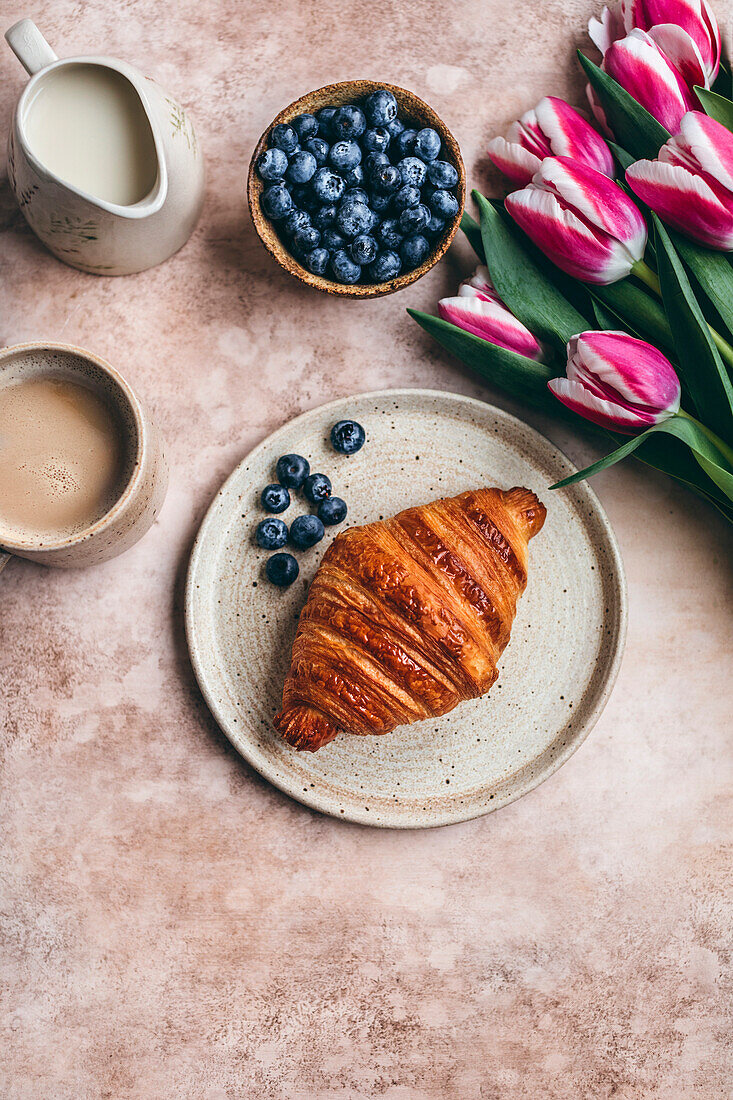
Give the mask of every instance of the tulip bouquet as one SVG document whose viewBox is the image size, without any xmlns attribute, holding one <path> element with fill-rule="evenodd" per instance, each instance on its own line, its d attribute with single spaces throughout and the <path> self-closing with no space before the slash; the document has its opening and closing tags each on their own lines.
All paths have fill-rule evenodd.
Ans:
<svg viewBox="0 0 733 1100">
<path fill-rule="evenodd" d="M 733 109 L 730 74 L 721 62 L 721 35 L 707 0 L 625 0 L 589 23 L 590 37 L 603 56 L 599 66 L 579 52 L 595 125 L 565 101 L 548 96 L 489 144 L 488 154 L 510 183 L 505 200 L 490 200 L 474 190 L 480 220 L 464 214 L 462 229 L 481 262 L 456 294 L 438 303 L 438 318 L 410 309 L 412 317 L 444 346 L 478 372 L 514 396 L 576 421 L 579 414 L 590 428 L 617 445 L 608 455 L 554 488 L 589 476 L 632 453 L 690 486 L 733 522 Z"/>
</svg>

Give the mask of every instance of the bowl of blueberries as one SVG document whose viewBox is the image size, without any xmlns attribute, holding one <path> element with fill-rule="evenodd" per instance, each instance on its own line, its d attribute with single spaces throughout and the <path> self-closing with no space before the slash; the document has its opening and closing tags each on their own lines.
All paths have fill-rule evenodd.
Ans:
<svg viewBox="0 0 733 1100">
<path fill-rule="evenodd" d="M 249 168 L 248 199 L 253 223 L 265 247 L 284 269 L 310 286 L 329 293 L 358 298 L 377 297 L 402 289 L 424 275 L 445 253 L 458 229 L 465 199 L 465 172 L 457 141 L 436 113 L 413 93 L 397 87 L 363 79 L 332 84 L 305 95 L 281 111 L 256 145 Z"/>
</svg>

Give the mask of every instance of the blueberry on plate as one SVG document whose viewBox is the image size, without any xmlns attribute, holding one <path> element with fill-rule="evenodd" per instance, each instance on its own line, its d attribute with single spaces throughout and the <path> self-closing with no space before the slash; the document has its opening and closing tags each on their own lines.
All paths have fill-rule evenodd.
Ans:
<svg viewBox="0 0 733 1100">
<path fill-rule="evenodd" d="M 446 219 L 454 217 L 458 212 L 460 207 L 457 199 L 452 193 L 444 189 L 438 189 L 432 195 L 429 200 L 429 205 L 432 212 Z"/>
<path fill-rule="evenodd" d="M 331 129 L 334 116 L 336 112 L 336 108 L 330 107 L 324 107 L 317 111 L 316 115 L 319 125 L 319 132 L 327 138 L 331 135 Z"/>
<path fill-rule="evenodd" d="M 337 203 L 342 196 L 345 189 L 345 183 L 342 177 L 326 166 L 317 170 L 312 179 L 312 185 L 313 193 L 321 203 L 326 204 Z"/>
<path fill-rule="evenodd" d="M 426 237 L 420 234 L 416 234 L 406 238 L 402 243 L 399 250 L 401 258 L 405 266 L 412 269 L 416 267 L 424 261 L 430 252 L 430 245 Z"/>
<path fill-rule="evenodd" d="M 360 234 L 348 245 L 348 250 L 354 262 L 362 266 L 371 263 L 376 257 L 378 249 L 377 244 L 373 237 L 366 234 Z"/>
<path fill-rule="evenodd" d="M 265 487 L 261 494 L 261 502 L 264 509 L 270 513 L 278 514 L 286 510 L 290 504 L 290 495 L 287 488 L 280 484 L 274 483 Z"/>
<path fill-rule="evenodd" d="M 366 152 L 386 152 L 391 140 L 391 136 L 388 129 L 384 127 L 375 127 L 366 130 L 362 138 L 362 146 Z"/>
<path fill-rule="evenodd" d="M 341 235 L 335 228 L 329 227 L 322 234 L 321 246 L 331 252 L 336 252 L 346 247 L 346 238 Z"/>
<path fill-rule="evenodd" d="M 428 165 L 427 175 L 430 182 L 436 189 L 449 189 L 455 187 L 458 182 L 458 173 L 454 166 L 448 162 L 443 160 L 436 160 Z"/>
<path fill-rule="evenodd" d="M 331 147 L 329 155 L 330 164 L 338 171 L 343 172 L 356 168 L 360 163 L 362 158 L 362 151 L 358 143 L 353 140 L 342 140 L 334 143 Z"/>
<path fill-rule="evenodd" d="M 397 220 L 393 218 L 385 218 L 376 230 L 376 236 L 379 243 L 386 249 L 398 249 L 403 239 L 403 234 L 400 230 Z"/>
<path fill-rule="evenodd" d="M 291 125 L 295 132 L 301 144 L 317 135 L 319 130 L 319 125 L 318 121 L 314 115 L 309 113 L 303 113 L 292 120 Z"/>
<path fill-rule="evenodd" d="M 286 218 L 284 222 L 284 230 L 287 235 L 292 236 L 299 230 L 311 225 L 311 215 L 304 210 L 294 209 Z"/>
<path fill-rule="evenodd" d="M 279 148 L 271 148 L 264 151 L 257 160 L 257 169 L 258 173 L 263 180 L 270 181 L 274 181 L 280 179 L 284 176 L 288 166 L 288 159 L 286 154 Z"/>
<path fill-rule="evenodd" d="M 335 139 L 347 139 L 359 137 L 366 130 L 366 118 L 363 111 L 355 105 L 345 105 L 336 110 L 331 123 L 331 130 Z"/>
<path fill-rule="evenodd" d="M 411 155 L 414 151 L 414 144 L 417 133 L 414 129 L 406 128 L 401 131 L 394 142 L 394 146 L 397 154 L 401 157 L 405 157 Z"/>
<path fill-rule="evenodd" d="M 301 255 L 310 252 L 319 247 L 321 239 L 321 234 L 319 230 L 312 226 L 305 226 L 297 231 L 293 236 L 292 241 L 294 250 Z"/>
<path fill-rule="evenodd" d="M 275 183 L 263 191 L 261 198 L 262 208 L 267 217 L 273 220 L 278 220 L 287 216 L 294 208 L 293 196 L 283 183 Z"/>
<path fill-rule="evenodd" d="M 419 131 L 416 136 L 414 146 L 414 153 L 425 161 L 435 161 L 439 155 L 441 147 L 441 140 L 440 135 L 433 129 L 428 127 Z"/>
<path fill-rule="evenodd" d="M 411 207 L 402 211 L 399 217 L 399 227 L 401 232 L 405 235 L 410 235 L 421 232 L 428 225 L 431 215 L 431 211 L 422 203 L 417 206 Z"/>
<path fill-rule="evenodd" d="M 394 251 L 389 249 L 380 253 L 375 261 L 369 266 L 368 271 L 370 276 L 374 282 L 383 282 L 395 278 L 399 275 L 401 268 L 401 261 L 399 255 Z"/>
<path fill-rule="evenodd" d="M 290 553 L 277 553 L 267 560 L 265 569 L 268 580 L 278 587 L 287 587 L 297 579 L 299 572 L 299 567 L 297 561 Z"/>
<path fill-rule="evenodd" d="M 366 177 L 364 170 L 361 164 L 357 164 L 354 168 L 346 170 L 342 173 L 347 188 L 355 188 L 360 187 L 364 184 Z"/>
<path fill-rule="evenodd" d="M 356 200 L 348 203 L 342 203 L 339 207 L 336 218 L 336 224 L 340 232 L 349 239 L 368 232 L 372 225 L 372 213 L 367 205 L 360 201 Z"/>
<path fill-rule="evenodd" d="M 318 167 L 316 159 L 312 153 L 301 149 L 292 156 L 286 175 L 287 180 L 295 184 L 304 184 L 310 181 L 315 173 Z"/>
<path fill-rule="evenodd" d="M 370 181 L 375 190 L 384 193 L 393 194 L 401 185 L 404 181 L 398 168 L 390 164 L 379 164 L 370 173 Z"/>
<path fill-rule="evenodd" d="M 326 164 L 330 146 L 322 137 L 314 137 L 305 142 L 304 148 L 314 156 L 318 167 L 322 167 Z"/>
<path fill-rule="evenodd" d="M 372 127 L 385 126 L 397 117 L 398 105 L 394 95 L 386 89 L 378 89 L 368 96 L 365 103 L 365 113 Z"/>
<path fill-rule="evenodd" d="M 337 212 L 337 208 L 336 204 L 326 204 L 319 207 L 312 216 L 312 222 L 318 229 L 322 231 L 329 227 L 334 222 Z"/>
<path fill-rule="evenodd" d="M 393 197 L 393 207 L 396 212 L 400 213 L 407 208 L 419 205 L 421 198 L 421 193 L 418 187 L 410 185 L 404 185 L 397 190 Z"/>
<path fill-rule="evenodd" d="M 279 483 L 289 489 L 300 489 L 310 472 L 309 462 L 302 456 L 294 453 L 290 453 L 280 457 L 277 462 L 276 469 L 276 475 Z"/>
<path fill-rule="evenodd" d="M 364 428 L 357 422 L 353 420 L 342 420 L 333 425 L 330 434 L 331 443 L 335 451 L 343 454 L 350 455 L 359 451 L 364 444 L 366 438 Z"/>
<path fill-rule="evenodd" d="M 427 172 L 427 167 L 424 161 L 415 156 L 408 156 L 399 161 L 398 166 L 403 184 L 420 188 L 422 187 L 425 181 Z"/>
<path fill-rule="evenodd" d="M 330 526 L 341 523 L 346 518 L 347 512 L 347 505 L 341 498 L 333 496 L 320 502 L 318 509 L 318 516 L 324 525 Z"/>
<path fill-rule="evenodd" d="M 288 529 L 286 524 L 281 520 L 271 517 L 263 520 L 259 523 L 256 529 L 255 538 L 258 546 L 267 550 L 276 550 L 286 545 L 288 538 Z"/>
<path fill-rule="evenodd" d="M 272 145 L 280 149 L 287 154 L 295 152 L 299 144 L 298 136 L 293 127 L 287 124 L 281 123 L 274 127 L 270 136 L 270 140 Z"/>
<path fill-rule="evenodd" d="M 322 247 L 318 247 L 304 254 L 303 261 L 308 270 L 315 275 L 322 276 L 326 273 L 330 259 L 330 254 L 328 250 Z"/>
<path fill-rule="evenodd" d="M 301 550 L 309 549 L 324 537 L 324 526 L 322 520 L 314 515 L 300 515 L 292 522 L 290 530 L 290 540 L 295 547 Z"/>
<path fill-rule="evenodd" d="M 330 480 L 326 475 L 319 473 L 315 473 L 308 476 L 305 480 L 303 487 L 304 494 L 311 503 L 317 504 L 331 495 L 331 484 Z"/>
<path fill-rule="evenodd" d="M 333 253 L 331 257 L 331 269 L 336 281 L 349 285 L 357 283 L 361 276 L 361 267 L 352 260 L 349 254 L 346 250 L 342 249 Z"/>
</svg>

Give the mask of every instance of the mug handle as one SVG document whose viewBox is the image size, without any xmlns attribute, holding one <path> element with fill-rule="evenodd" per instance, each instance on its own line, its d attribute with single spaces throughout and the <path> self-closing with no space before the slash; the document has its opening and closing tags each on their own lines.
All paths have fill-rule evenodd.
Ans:
<svg viewBox="0 0 733 1100">
<path fill-rule="evenodd" d="M 6 40 L 17 57 L 31 76 L 59 59 L 31 19 L 23 19 L 11 26 L 5 34 Z"/>
<path fill-rule="evenodd" d="M 3 551 L 0 551 L 0 573 L 11 559 L 11 555 Z"/>
</svg>

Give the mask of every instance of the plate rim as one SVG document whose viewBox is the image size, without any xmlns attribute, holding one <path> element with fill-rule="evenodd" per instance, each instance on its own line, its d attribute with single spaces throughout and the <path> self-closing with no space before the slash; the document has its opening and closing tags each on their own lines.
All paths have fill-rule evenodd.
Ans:
<svg viewBox="0 0 733 1100">
<path fill-rule="evenodd" d="M 539 774 L 535 774 L 506 795 L 495 799 L 491 805 L 463 808 L 422 819 L 420 814 L 413 814 L 414 820 L 376 820 L 357 810 L 339 809 L 320 798 L 317 789 L 305 791 L 262 764 L 255 754 L 244 751 L 249 745 L 240 739 L 242 731 L 231 729 L 210 687 L 207 671 L 195 638 L 195 576 L 204 543 L 220 502 L 242 467 L 271 445 L 278 436 L 316 413 L 323 414 L 349 401 L 412 398 L 448 400 L 495 415 L 509 424 L 534 434 L 569 467 L 568 476 L 578 469 L 559 447 L 526 421 L 482 399 L 454 392 L 416 387 L 398 387 L 345 395 L 309 409 L 286 421 L 249 450 L 236 464 L 214 494 L 199 525 L 189 556 L 184 595 L 184 626 L 189 657 L 199 689 L 214 720 L 231 745 L 250 767 L 276 788 L 304 806 L 338 820 L 376 828 L 405 830 L 441 827 L 479 818 L 506 806 L 534 790 L 558 771 L 586 740 L 603 712 L 617 680 L 625 648 L 628 623 L 628 596 L 626 576 L 618 540 L 603 506 L 587 481 L 576 483 L 571 489 L 581 493 L 599 521 L 606 539 L 617 590 L 618 620 L 612 655 L 588 718 L 568 743 Z"/>
</svg>

